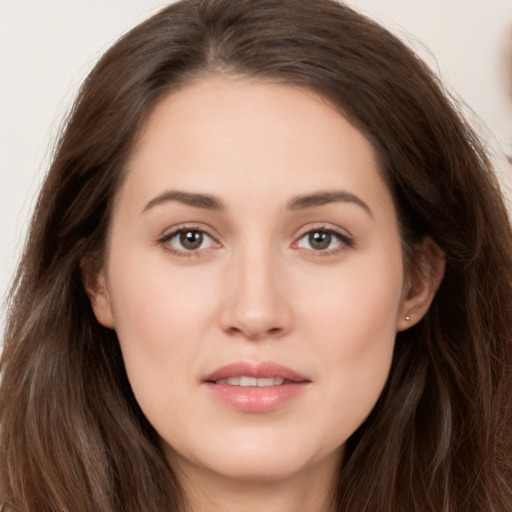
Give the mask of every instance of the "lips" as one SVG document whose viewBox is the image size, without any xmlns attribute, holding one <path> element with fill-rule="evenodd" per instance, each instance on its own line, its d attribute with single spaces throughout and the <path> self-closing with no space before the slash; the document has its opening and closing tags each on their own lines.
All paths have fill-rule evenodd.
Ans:
<svg viewBox="0 0 512 512">
<path fill-rule="evenodd" d="M 280 377 L 287 381 L 294 382 L 299 382 L 310 381 L 307 377 L 283 365 L 272 362 L 253 363 L 245 362 L 236 362 L 223 366 L 207 376 L 203 381 L 210 382 L 215 382 L 233 377 L 240 377 L 244 376 L 259 379 Z"/>
<path fill-rule="evenodd" d="M 312 381 L 307 377 L 283 365 L 272 362 L 267 362 L 255 364 L 246 362 L 235 362 L 222 367 L 210 374 L 204 379 L 203 383 L 215 399 L 228 406 L 244 412 L 269 412 L 283 406 L 304 392 Z"/>
</svg>

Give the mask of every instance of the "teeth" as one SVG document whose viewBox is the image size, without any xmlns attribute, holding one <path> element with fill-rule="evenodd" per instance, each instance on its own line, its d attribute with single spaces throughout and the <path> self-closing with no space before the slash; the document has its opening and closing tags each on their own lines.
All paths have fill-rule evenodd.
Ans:
<svg viewBox="0 0 512 512">
<path fill-rule="evenodd" d="M 216 384 L 222 384 L 234 386 L 249 387 L 261 387 L 278 386 L 283 384 L 285 380 L 284 378 L 280 377 L 258 378 L 246 376 L 241 376 L 239 377 L 231 377 L 224 379 L 220 379 L 216 381 Z"/>
<path fill-rule="evenodd" d="M 243 387 L 256 386 L 258 385 L 258 381 L 259 379 L 252 377 L 241 376 L 240 379 L 239 385 Z"/>
<path fill-rule="evenodd" d="M 259 378 L 261 379 L 257 379 L 257 383 L 256 384 L 258 387 L 273 386 L 275 385 L 274 378 Z"/>
</svg>

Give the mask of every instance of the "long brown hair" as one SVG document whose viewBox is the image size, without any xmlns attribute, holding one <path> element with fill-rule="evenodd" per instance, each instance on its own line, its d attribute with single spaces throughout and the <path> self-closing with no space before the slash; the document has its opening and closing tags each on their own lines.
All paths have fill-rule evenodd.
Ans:
<svg viewBox="0 0 512 512">
<path fill-rule="evenodd" d="M 210 73 L 233 73 L 310 89 L 328 100 L 363 133 L 373 145 L 397 207 L 409 271 L 415 268 L 413 245 L 427 233 L 443 249 L 446 259 L 446 274 L 428 315 L 419 324 L 397 336 L 393 365 L 386 388 L 371 415 L 349 440 L 335 496 L 339 512 L 504 512 L 512 507 L 512 232 L 497 182 L 480 142 L 447 99 L 433 74 L 407 47 L 382 27 L 334 0 L 182 0 L 170 6 L 126 34 L 103 57 L 83 84 L 61 137 L 33 217 L 25 252 L 13 287 L 1 365 L 0 410 L 0 508 L 10 511 L 65 512 L 182 510 L 182 497 L 176 480 L 158 445 L 158 436 L 139 409 L 128 382 L 115 332 L 98 325 L 82 285 L 80 266 L 85 257 L 100 268 L 113 204 L 131 151 L 145 118 L 161 98 L 192 80 Z"/>
</svg>

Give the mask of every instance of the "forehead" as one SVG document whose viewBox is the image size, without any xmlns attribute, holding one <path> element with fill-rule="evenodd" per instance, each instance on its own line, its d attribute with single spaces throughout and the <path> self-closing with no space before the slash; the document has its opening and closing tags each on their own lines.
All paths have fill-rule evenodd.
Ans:
<svg viewBox="0 0 512 512">
<path fill-rule="evenodd" d="M 251 200 L 260 191 L 280 191 L 284 194 L 299 195 L 315 190 L 341 187 L 350 191 L 376 196 L 389 195 L 376 163 L 375 152 L 368 140 L 329 104 L 313 92 L 291 86 L 254 81 L 243 78 L 214 76 L 199 80 L 164 98 L 154 109 L 147 121 L 135 148 L 128 170 L 128 185 L 139 195 L 151 196 L 160 192 L 164 188 L 181 188 L 218 195 L 228 193 L 235 186 L 238 199 Z"/>
</svg>

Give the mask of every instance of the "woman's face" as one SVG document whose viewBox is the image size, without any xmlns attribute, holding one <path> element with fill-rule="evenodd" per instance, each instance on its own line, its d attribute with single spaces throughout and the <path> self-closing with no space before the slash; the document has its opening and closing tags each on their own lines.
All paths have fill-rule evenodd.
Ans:
<svg viewBox="0 0 512 512">
<path fill-rule="evenodd" d="M 345 441 L 360 426 L 375 405 L 388 376 L 396 332 L 404 326 L 405 309 L 403 264 L 397 219 L 390 194 L 378 171 L 372 146 L 348 121 L 313 93 L 291 87 L 232 78 L 210 77 L 192 84 L 164 99 L 152 113 L 136 147 L 113 214 L 105 264 L 93 303 L 99 321 L 117 332 L 131 386 L 140 407 L 159 435 L 173 467 L 187 475 L 201 470 L 229 478 L 279 479 L 323 468 L 331 471 L 339 464 Z"/>
</svg>

